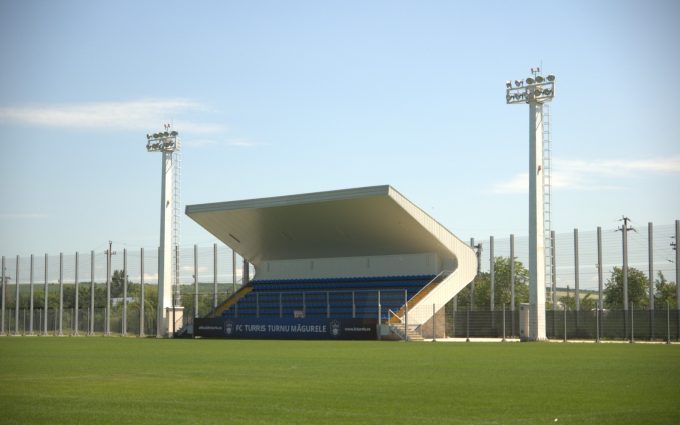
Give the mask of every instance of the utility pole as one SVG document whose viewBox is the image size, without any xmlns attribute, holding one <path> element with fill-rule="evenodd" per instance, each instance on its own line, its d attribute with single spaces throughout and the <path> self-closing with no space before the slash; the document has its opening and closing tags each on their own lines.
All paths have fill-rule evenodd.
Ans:
<svg viewBox="0 0 680 425">
<path fill-rule="evenodd" d="M 676 282 L 676 315 L 677 323 L 676 327 L 677 331 L 677 339 L 680 340 L 680 252 L 678 249 L 678 242 L 680 239 L 680 220 L 675 220 L 675 242 L 670 244 L 675 252 Z"/>
<path fill-rule="evenodd" d="M 494 309 L 495 301 L 495 279 L 494 246 L 494 237 L 490 236 L 489 250 L 490 252 L 490 303 L 491 319 L 491 323 L 492 329 L 495 329 L 495 313 L 494 315 L 495 307 Z"/>
<path fill-rule="evenodd" d="M 654 340 L 654 320 L 655 316 L 654 309 L 655 311 L 654 294 L 654 270 L 653 247 L 653 223 L 648 221 L 648 261 L 649 283 L 649 290 L 648 294 L 649 304 L 649 330 L 650 340 Z"/>
<path fill-rule="evenodd" d="M 622 226 L 616 230 L 622 232 L 622 250 L 623 262 L 622 269 L 623 291 L 624 328 L 624 335 L 627 335 L 628 327 L 627 328 L 628 315 L 627 315 L 629 299 L 628 292 L 628 255 L 627 232 L 630 231 L 637 231 L 631 226 L 629 226 L 630 218 L 624 216 L 618 221 L 623 221 Z"/>
<path fill-rule="evenodd" d="M 1 263 L 1 286 L 2 287 L 1 292 L 1 298 L 0 321 L 0 335 L 5 335 L 5 312 L 6 292 L 6 288 L 5 265 L 5 258 L 6 257 L 2 256 Z"/>
<path fill-rule="evenodd" d="M 110 336 L 110 327 L 111 305 L 111 286 L 112 260 L 111 256 L 116 254 L 116 252 L 112 250 L 112 241 L 109 241 L 109 249 L 105 251 L 107 262 L 106 290 L 107 292 L 106 308 L 105 325 L 105 336 Z"/>
<path fill-rule="evenodd" d="M 600 322 L 602 313 L 603 301 L 603 281 L 602 258 L 602 240 L 601 227 L 597 226 L 597 257 L 598 291 L 597 313 L 596 320 L 596 324 L 597 328 L 596 333 L 596 342 L 600 343 Z"/>
</svg>

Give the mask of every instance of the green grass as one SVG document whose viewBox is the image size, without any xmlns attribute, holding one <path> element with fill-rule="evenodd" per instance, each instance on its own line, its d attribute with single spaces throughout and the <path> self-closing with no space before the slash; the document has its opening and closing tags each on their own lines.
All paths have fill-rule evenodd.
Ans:
<svg viewBox="0 0 680 425">
<path fill-rule="evenodd" d="M 0 338 L 0 424 L 51 423 L 130 423 L 311 424 L 553 424 L 556 417 L 559 424 L 680 424 L 680 346 L 637 344 L 483 343 L 440 343 L 193 340 L 165 340 L 105 337 L 6 337 Z"/>
</svg>

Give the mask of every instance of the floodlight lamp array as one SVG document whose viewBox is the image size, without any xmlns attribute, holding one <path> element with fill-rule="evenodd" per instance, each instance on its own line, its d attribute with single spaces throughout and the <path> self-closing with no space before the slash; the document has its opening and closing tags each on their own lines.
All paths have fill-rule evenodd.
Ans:
<svg viewBox="0 0 680 425">
<path fill-rule="evenodd" d="M 544 103 L 552 100 L 555 93 L 555 77 L 552 73 L 546 77 L 536 74 L 532 77 L 529 77 L 524 80 L 514 80 L 514 88 L 512 81 L 506 81 L 506 100 L 507 104 L 531 103 Z"/>
<path fill-rule="evenodd" d="M 177 141 L 178 131 L 163 131 L 165 132 L 160 132 L 146 135 L 147 141 L 147 151 L 152 152 L 174 152 L 177 148 Z"/>
</svg>

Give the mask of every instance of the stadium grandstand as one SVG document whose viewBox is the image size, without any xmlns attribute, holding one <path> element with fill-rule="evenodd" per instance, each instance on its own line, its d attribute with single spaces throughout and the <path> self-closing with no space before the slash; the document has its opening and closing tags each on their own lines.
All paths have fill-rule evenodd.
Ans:
<svg viewBox="0 0 680 425">
<path fill-rule="evenodd" d="M 309 339 L 414 339 L 445 336 L 444 305 L 474 278 L 477 267 L 476 256 L 472 249 L 426 213 L 389 185 L 248 200 L 191 205 L 186 206 L 186 215 L 238 253 L 254 267 L 254 276 L 206 317 L 195 320 L 194 335 L 203 337 Z"/>
</svg>

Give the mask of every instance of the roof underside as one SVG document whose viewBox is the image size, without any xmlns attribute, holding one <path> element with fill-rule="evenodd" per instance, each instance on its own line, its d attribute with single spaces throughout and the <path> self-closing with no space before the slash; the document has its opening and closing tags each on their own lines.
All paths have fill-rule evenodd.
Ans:
<svg viewBox="0 0 680 425">
<path fill-rule="evenodd" d="M 449 251 L 401 205 L 391 195 L 395 190 L 389 186 L 376 186 L 364 188 L 240 201 L 193 205 L 186 206 L 186 214 L 216 237 L 255 265 L 271 260 L 280 260 L 403 254 L 436 252 L 443 256 L 450 255 Z"/>
</svg>

